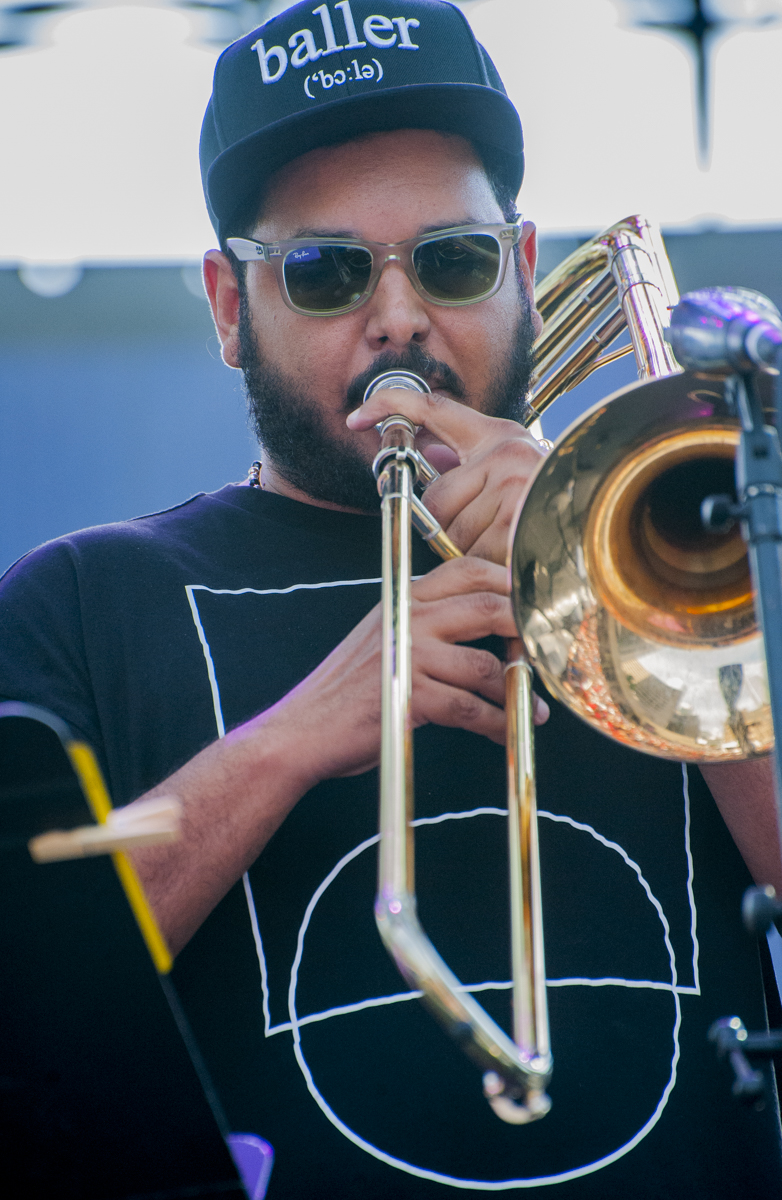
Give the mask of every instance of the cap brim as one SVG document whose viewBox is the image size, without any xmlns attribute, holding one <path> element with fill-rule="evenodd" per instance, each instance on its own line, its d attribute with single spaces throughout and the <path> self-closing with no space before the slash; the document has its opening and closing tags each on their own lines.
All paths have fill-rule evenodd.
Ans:
<svg viewBox="0 0 782 1200">
<path fill-rule="evenodd" d="M 519 116 L 508 98 L 499 91 L 476 84 L 438 84 L 404 85 L 375 96 L 348 96 L 283 119 L 252 134 L 220 154 L 209 168 L 207 183 L 210 206 L 224 236 L 234 231 L 225 228 L 225 223 L 257 193 L 259 198 L 266 182 L 277 169 L 308 151 L 367 133 L 406 128 L 424 128 L 459 134 L 477 144 L 488 166 L 515 192 L 520 188 L 524 171 L 523 140 Z"/>
</svg>

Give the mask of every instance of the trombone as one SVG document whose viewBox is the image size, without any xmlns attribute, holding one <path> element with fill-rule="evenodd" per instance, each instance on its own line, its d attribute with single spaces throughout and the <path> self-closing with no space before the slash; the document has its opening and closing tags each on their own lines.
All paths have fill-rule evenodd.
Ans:
<svg viewBox="0 0 782 1200">
<path fill-rule="evenodd" d="M 535 300 L 545 324 L 536 346 L 536 377 L 522 420 L 528 428 L 560 394 L 574 387 L 595 369 L 633 351 L 641 381 L 594 407 L 561 436 L 530 482 L 513 540 L 511 560 L 513 613 L 528 656 L 506 666 L 507 755 L 513 1038 L 501 1029 L 461 984 L 429 940 L 417 917 L 414 870 L 410 596 L 412 528 L 416 529 L 444 559 L 461 554 L 415 493 L 438 476 L 414 445 L 415 427 L 403 416 L 390 416 L 380 424 L 381 446 L 373 464 L 382 510 L 382 705 L 379 862 L 375 917 L 382 940 L 405 980 L 483 1073 L 483 1092 L 496 1115 L 508 1123 L 526 1124 L 548 1113 L 552 1059 L 548 1022 L 535 784 L 531 662 L 553 695 L 602 732 L 648 753 L 689 761 L 722 761 L 767 753 L 773 742 L 762 641 L 756 625 L 746 555 L 740 533 L 711 534 L 700 528 L 700 499 L 711 492 L 728 490 L 739 430 L 720 380 L 681 373 L 664 335 L 679 296 L 659 231 L 641 216 L 631 216 L 582 246 L 538 285 Z M 372 381 L 364 399 L 384 386 L 429 391 L 425 381 L 409 372 L 388 372 Z M 686 696 L 706 691 L 709 700 L 700 716 Z M 626 329 L 630 345 L 609 349 Z"/>
</svg>

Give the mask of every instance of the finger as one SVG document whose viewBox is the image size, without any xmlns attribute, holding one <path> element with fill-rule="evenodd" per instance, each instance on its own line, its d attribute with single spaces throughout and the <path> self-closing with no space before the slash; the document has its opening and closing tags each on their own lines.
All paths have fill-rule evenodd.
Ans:
<svg viewBox="0 0 782 1200">
<path fill-rule="evenodd" d="M 502 491 L 487 489 L 473 500 L 449 522 L 441 516 L 440 521 L 448 536 L 460 549 L 464 556 L 478 557 L 503 567 L 507 566 L 512 545 L 512 535 L 515 529 L 517 507 L 514 495 L 504 495 Z"/>
<path fill-rule="evenodd" d="M 536 727 L 542 725 L 549 719 L 550 713 L 550 708 L 543 698 L 533 692 L 533 721 Z"/>
<path fill-rule="evenodd" d="M 487 489 L 470 502 L 450 520 L 437 518 L 452 541 L 459 546 L 465 556 L 479 556 L 504 566 L 506 562 L 509 537 L 509 527 L 515 508 L 515 504 L 503 504 L 502 495 L 493 490 Z"/>
<path fill-rule="evenodd" d="M 422 426 L 457 453 L 461 460 L 487 439 L 501 436 L 498 426 L 509 426 L 507 436 L 511 430 L 518 430 L 517 423 L 487 416 L 440 393 L 425 394 L 402 389 L 383 389 L 347 417 L 347 425 L 351 430 L 358 431 L 370 429 L 388 416 L 398 414 L 408 417 L 415 425 Z"/>
<path fill-rule="evenodd" d="M 466 595 L 454 596 L 416 607 L 413 611 L 413 640 L 428 636 L 450 642 L 469 642 L 493 635 L 504 637 L 514 637 L 516 629 L 509 599 L 490 592 L 479 592 Z"/>
<path fill-rule="evenodd" d="M 441 683 L 472 692 L 501 707 L 505 705 L 505 665 L 497 656 L 486 650 L 470 646 L 454 645 L 439 643 L 429 643 L 414 650 L 413 666 L 416 674 L 422 674 Z"/>
<path fill-rule="evenodd" d="M 499 565 L 507 566 L 512 551 L 516 505 L 503 499 L 495 506 L 486 502 L 476 503 L 456 519 L 448 536 L 464 548 L 464 554 L 488 559 Z"/>
<path fill-rule="evenodd" d="M 486 494 L 490 508 L 500 500 L 515 511 L 520 496 L 526 491 L 530 478 L 538 469 L 543 453 L 536 441 L 517 425 L 515 434 L 495 443 L 463 464 L 460 469 L 445 473 L 426 489 L 425 503 L 446 530 L 463 514 L 469 505 Z M 454 537 L 458 532 L 455 526 L 450 536 Z"/>
<path fill-rule="evenodd" d="M 436 567 L 426 575 L 414 582 L 412 586 L 412 593 L 415 600 L 427 602 L 439 600 L 451 596 L 476 592 L 493 592 L 501 596 L 508 596 L 510 588 L 508 574 L 501 565 L 477 557 L 452 559 Z"/>
<path fill-rule="evenodd" d="M 416 726 L 428 723 L 459 728 L 482 735 L 501 745 L 505 745 L 505 711 L 474 694 L 461 689 L 431 681 L 413 695 L 413 721 Z"/>
</svg>

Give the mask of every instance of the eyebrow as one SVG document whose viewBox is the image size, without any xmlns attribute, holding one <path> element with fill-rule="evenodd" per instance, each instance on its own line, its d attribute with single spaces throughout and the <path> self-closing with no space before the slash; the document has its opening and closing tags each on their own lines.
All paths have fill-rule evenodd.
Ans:
<svg viewBox="0 0 782 1200">
<path fill-rule="evenodd" d="M 327 238 L 359 240 L 357 235 L 354 231 L 348 230 L 341 230 L 318 228 L 304 228 L 294 232 L 288 239 L 283 238 L 278 240 L 294 240 L 306 238 Z"/>
<path fill-rule="evenodd" d="M 336 240 L 347 239 L 360 242 L 365 240 L 369 242 L 373 239 L 364 239 L 353 230 L 341 230 L 309 227 L 297 230 L 288 238 L 276 239 L 281 241 L 311 238 L 332 238 Z M 436 233 L 468 225 L 483 224 L 472 217 L 468 216 L 457 222 L 438 223 L 433 225 L 419 227 L 418 232 L 413 237 Z"/>
<path fill-rule="evenodd" d="M 430 226 L 420 227 L 417 236 L 423 236 L 427 234 L 439 232 L 454 228 L 465 226 L 481 224 L 486 224 L 487 222 L 478 220 L 471 216 L 468 216 L 457 222 L 450 222 L 447 224 L 438 224 Z"/>
</svg>

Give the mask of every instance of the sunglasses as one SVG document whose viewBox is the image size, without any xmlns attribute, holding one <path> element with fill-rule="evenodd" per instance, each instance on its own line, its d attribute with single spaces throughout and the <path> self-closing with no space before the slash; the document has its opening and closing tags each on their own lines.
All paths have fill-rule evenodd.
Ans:
<svg viewBox="0 0 782 1200">
<path fill-rule="evenodd" d="M 510 251 L 518 243 L 521 231 L 519 225 L 473 225 L 458 226 L 390 245 L 347 238 L 308 237 L 268 243 L 234 237 L 227 239 L 227 245 L 240 261 L 262 260 L 273 265 L 284 303 L 295 312 L 311 316 L 334 316 L 353 311 L 372 296 L 385 264 L 398 261 L 416 290 L 424 299 L 439 305 L 454 306 L 476 303 L 495 294 L 503 282 Z"/>
</svg>

